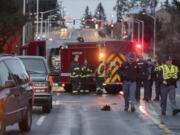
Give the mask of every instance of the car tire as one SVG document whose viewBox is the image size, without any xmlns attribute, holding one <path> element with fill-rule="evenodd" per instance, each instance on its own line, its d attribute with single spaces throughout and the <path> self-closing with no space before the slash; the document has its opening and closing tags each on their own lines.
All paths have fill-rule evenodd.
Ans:
<svg viewBox="0 0 180 135">
<path fill-rule="evenodd" d="M 24 117 L 23 120 L 19 122 L 19 127 L 20 131 L 25 132 L 26 132 L 30 131 L 32 123 L 32 107 L 30 104 L 27 109 Z"/>
<path fill-rule="evenodd" d="M 42 111 L 45 113 L 50 113 L 52 107 L 50 106 L 52 105 L 47 105 L 42 107 Z"/>
<path fill-rule="evenodd" d="M 5 134 L 6 126 L 5 119 L 3 118 L 1 119 L 0 120 L 0 135 L 4 135 Z"/>
</svg>

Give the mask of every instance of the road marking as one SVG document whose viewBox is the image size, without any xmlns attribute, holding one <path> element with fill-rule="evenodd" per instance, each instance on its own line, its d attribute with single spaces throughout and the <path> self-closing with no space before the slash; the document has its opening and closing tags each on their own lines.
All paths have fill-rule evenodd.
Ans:
<svg viewBox="0 0 180 135">
<path fill-rule="evenodd" d="M 41 126 L 44 121 L 46 117 L 47 116 L 42 116 L 37 120 L 36 124 L 37 126 Z"/>
<path fill-rule="evenodd" d="M 145 109 L 145 107 L 140 105 L 139 108 L 139 113 L 141 113 L 148 117 L 148 118 L 152 120 L 153 124 L 154 123 L 162 130 L 165 135 L 175 135 L 172 131 L 168 129 L 168 128 L 165 124 L 159 123 L 161 122 L 157 120 L 159 119 L 155 118 L 148 113 Z M 151 112 L 153 113 L 153 116 L 154 114 L 156 118 L 158 115 L 155 111 Z M 151 107 L 153 107 L 152 105 Z"/>
</svg>

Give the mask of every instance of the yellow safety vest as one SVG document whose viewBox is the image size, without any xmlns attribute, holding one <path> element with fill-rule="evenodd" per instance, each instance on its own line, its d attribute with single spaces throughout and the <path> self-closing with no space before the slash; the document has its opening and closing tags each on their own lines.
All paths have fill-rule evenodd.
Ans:
<svg viewBox="0 0 180 135">
<path fill-rule="evenodd" d="M 178 67 L 173 65 L 172 64 L 169 68 L 167 65 L 162 65 L 161 67 L 163 76 L 163 80 L 167 80 L 172 78 L 173 79 L 177 79 L 178 77 Z"/>
<path fill-rule="evenodd" d="M 98 77 L 105 77 L 105 68 L 102 73 L 102 71 L 101 71 L 104 65 L 104 63 L 101 63 L 99 66 L 97 71 Z"/>
</svg>

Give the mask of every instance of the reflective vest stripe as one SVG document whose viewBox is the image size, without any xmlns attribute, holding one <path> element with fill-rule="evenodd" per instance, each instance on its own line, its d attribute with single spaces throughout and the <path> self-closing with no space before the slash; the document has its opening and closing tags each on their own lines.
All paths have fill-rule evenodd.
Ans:
<svg viewBox="0 0 180 135">
<path fill-rule="evenodd" d="M 163 73 L 163 79 L 166 80 L 171 78 L 176 79 L 179 77 L 177 76 L 178 74 L 177 75 L 178 71 L 178 68 L 176 66 L 172 65 L 171 65 L 170 69 L 167 65 L 163 65 L 161 66 Z"/>
<path fill-rule="evenodd" d="M 103 69 L 101 69 L 104 65 L 104 63 L 101 63 L 98 68 L 97 73 L 98 73 L 98 77 L 105 77 L 105 71 L 104 69 L 102 73 L 101 70 Z"/>
</svg>

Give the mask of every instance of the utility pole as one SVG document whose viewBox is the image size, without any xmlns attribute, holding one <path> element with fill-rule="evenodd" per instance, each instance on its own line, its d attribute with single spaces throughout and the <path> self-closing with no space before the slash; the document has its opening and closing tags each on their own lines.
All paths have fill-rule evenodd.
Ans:
<svg viewBox="0 0 180 135">
<path fill-rule="evenodd" d="M 22 46 L 26 45 L 25 44 L 25 42 L 26 36 L 25 38 L 26 32 L 26 25 L 25 23 L 23 27 L 22 40 Z M 23 0 L 23 14 L 25 17 L 26 13 L 26 0 Z M 22 54 L 23 52 L 23 55 L 25 55 L 25 51 L 23 50 Z"/>
<path fill-rule="evenodd" d="M 37 13 L 36 20 L 36 35 L 38 38 L 39 34 L 39 25 L 38 27 L 39 23 L 39 0 L 37 0 L 36 6 L 37 4 L 36 11 L 36 15 Z"/>
</svg>

